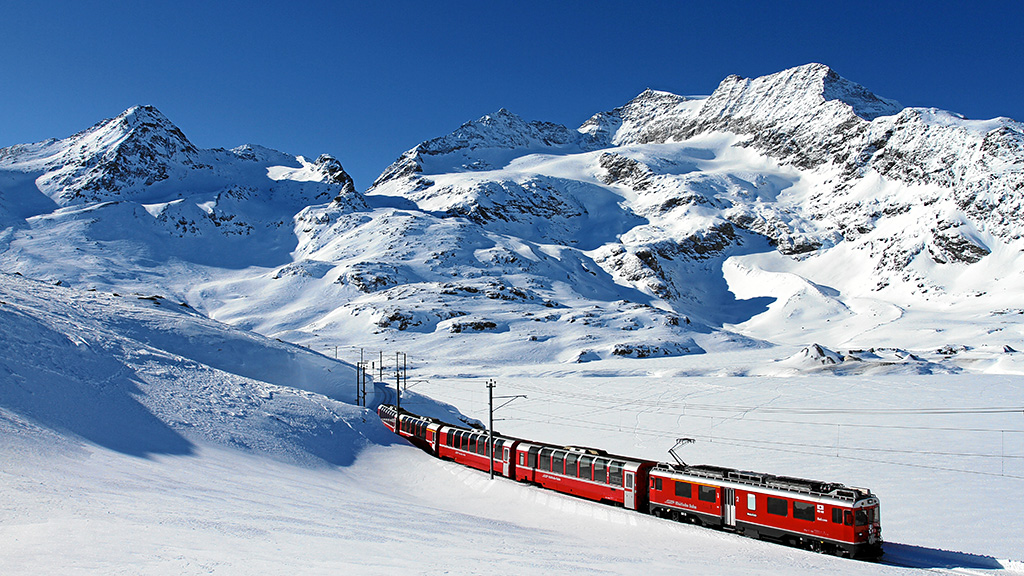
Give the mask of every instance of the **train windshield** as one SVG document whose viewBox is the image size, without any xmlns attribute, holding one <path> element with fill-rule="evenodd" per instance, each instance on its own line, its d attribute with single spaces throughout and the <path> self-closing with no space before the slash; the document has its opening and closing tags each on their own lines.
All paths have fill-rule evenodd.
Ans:
<svg viewBox="0 0 1024 576">
<path fill-rule="evenodd" d="M 864 526 L 877 523 L 880 521 L 879 514 L 879 510 L 876 506 L 872 508 L 862 508 L 855 511 L 855 522 L 857 526 Z"/>
</svg>

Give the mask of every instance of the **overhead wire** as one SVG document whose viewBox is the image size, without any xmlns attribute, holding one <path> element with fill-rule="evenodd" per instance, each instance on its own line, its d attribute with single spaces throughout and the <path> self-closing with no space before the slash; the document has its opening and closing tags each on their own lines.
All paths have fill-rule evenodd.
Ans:
<svg viewBox="0 0 1024 576">
<path fill-rule="evenodd" d="M 720 412 L 729 411 L 737 414 L 736 420 L 788 425 L 838 426 L 864 428 L 993 433 L 1024 433 L 1024 430 L 941 426 L 921 426 L 859 423 L 811 422 L 758 418 L 747 416 L 751 411 L 778 414 L 830 415 L 839 414 L 862 415 L 915 415 L 920 416 L 1024 413 L 1024 408 L 1000 406 L 949 408 L 876 408 L 866 409 L 844 408 L 795 408 L 760 406 L 748 406 L 670 401 L 652 403 L 648 400 L 619 398 L 582 393 L 563 392 L 526 385 L 512 386 L 515 391 L 533 391 L 556 397 L 571 397 L 575 406 L 582 406 L 595 409 L 575 417 L 532 412 L 519 405 L 516 420 L 535 423 L 558 424 L 552 420 L 574 422 L 595 429 L 661 438 L 671 438 L 674 434 L 661 430 L 651 430 L 635 426 L 620 426 L 577 417 L 634 406 L 643 407 L 647 412 L 663 413 L 673 407 Z M 814 444 L 705 435 L 695 435 L 717 443 L 740 447 L 823 456 L 843 450 L 843 459 L 928 469 L 1020 479 L 1024 476 L 906 462 L 898 462 L 856 456 L 848 452 L 858 452 L 966 458 L 986 458 L 1006 460 L 1024 460 L 1024 456 L 1013 454 L 992 454 L 927 450 L 915 450 Z M 684 414 L 683 417 L 710 418 L 715 417 L 697 414 Z M 531 415 L 546 419 L 527 418 L 522 415 Z M 794 450 L 795 447 L 821 451 Z M 475 403 L 479 398 L 464 398 Z"/>
</svg>

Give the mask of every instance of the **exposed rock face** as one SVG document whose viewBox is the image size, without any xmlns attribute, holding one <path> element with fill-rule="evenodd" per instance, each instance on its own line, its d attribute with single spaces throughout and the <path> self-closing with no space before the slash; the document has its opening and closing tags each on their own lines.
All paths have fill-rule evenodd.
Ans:
<svg viewBox="0 0 1024 576">
<path fill-rule="evenodd" d="M 317 171 L 324 175 L 323 182 L 341 186 L 341 194 L 346 195 L 356 192 L 354 182 L 350 175 L 344 171 L 341 163 L 331 155 L 323 154 L 316 159 L 314 165 Z"/>
</svg>

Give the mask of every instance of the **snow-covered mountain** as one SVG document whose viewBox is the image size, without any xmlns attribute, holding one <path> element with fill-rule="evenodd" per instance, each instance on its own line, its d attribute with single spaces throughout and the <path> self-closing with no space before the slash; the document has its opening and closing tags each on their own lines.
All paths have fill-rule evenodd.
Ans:
<svg viewBox="0 0 1024 576">
<path fill-rule="evenodd" d="M 410 349 L 462 356 L 466 340 L 501 341 L 508 359 L 573 361 L 620 356 L 678 355 L 728 347 L 777 343 L 906 347 L 909 330 L 918 346 L 977 346 L 1015 343 L 1022 335 L 1005 320 L 1022 283 L 1019 211 L 1024 148 L 1021 124 L 1006 118 L 977 122 L 936 110 L 902 107 L 816 63 L 753 79 L 727 77 L 709 97 L 694 98 L 647 90 L 620 108 L 596 114 L 576 130 L 545 122 L 528 122 L 503 109 L 408 150 L 361 194 L 336 159 L 324 155 L 313 162 L 255 146 L 201 151 L 153 107 L 136 107 L 72 137 L 0 149 L 0 263 L 6 271 L 88 287 L 155 292 L 178 298 L 217 319 L 308 345 L 383 343 L 397 339 Z M 978 318 L 955 335 L 944 330 L 967 316 Z"/>
</svg>

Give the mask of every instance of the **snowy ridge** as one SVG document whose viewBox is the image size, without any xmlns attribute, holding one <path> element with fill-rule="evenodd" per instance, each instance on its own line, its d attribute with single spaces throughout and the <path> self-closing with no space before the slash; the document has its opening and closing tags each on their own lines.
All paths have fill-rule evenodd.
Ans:
<svg viewBox="0 0 1024 576">
<path fill-rule="evenodd" d="M 593 140 L 561 125 L 538 121 L 529 122 L 503 108 L 497 112 L 466 123 L 450 134 L 424 142 L 406 152 L 382 173 L 373 184 L 374 188 L 385 184 L 391 180 L 421 174 L 433 174 L 451 171 L 466 171 L 485 170 L 499 167 L 525 150 L 568 151 L 594 146 Z"/>
<path fill-rule="evenodd" d="M 9 169 L 26 173 L 43 173 L 37 180 L 39 190 L 61 205 L 116 199 L 119 194 L 144 188 L 164 180 L 184 178 L 183 170 L 211 168 L 202 164 L 198 151 L 177 127 L 152 106 L 137 106 L 66 139 L 0 150 L 0 162 Z"/>
<path fill-rule="evenodd" d="M 43 426 L 78 441 L 83 440 L 128 455 L 191 454 L 200 445 L 223 445 L 308 464 L 316 463 L 351 464 L 359 445 L 365 442 L 347 421 L 357 420 L 360 411 L 342 401 L 351 402 L 352 367 L 311 352 L 213 322 L 188 307 L 155 295 L 127 295 L 81 291 L 46 284 L 3 273 L 0 277 L 0 311 L 6 331 L 0 345 L 0 364 L 4 393 L 0 402 L 0 427 L 9 435 L 19 427 Z"/>
</svg>

